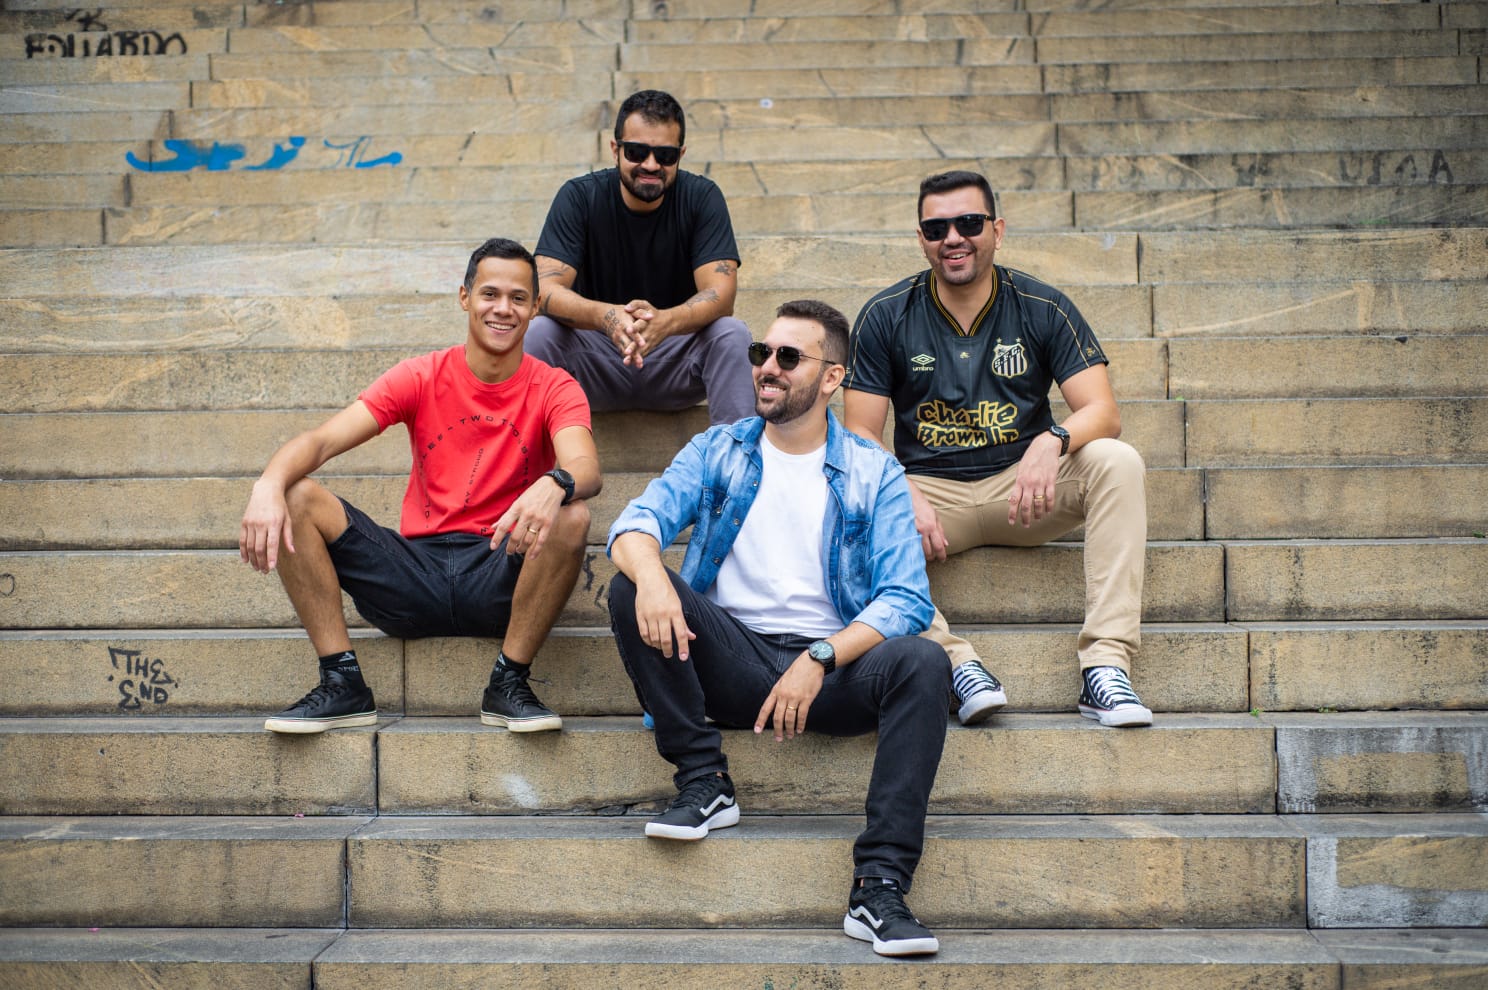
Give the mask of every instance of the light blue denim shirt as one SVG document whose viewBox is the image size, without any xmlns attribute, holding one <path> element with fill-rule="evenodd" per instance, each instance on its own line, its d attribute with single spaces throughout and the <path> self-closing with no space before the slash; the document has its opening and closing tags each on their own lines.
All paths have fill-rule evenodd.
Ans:
<svg viewBox="0 0 1488 990">
<path fill-rule="evenodd" d="M 927 628 L 933 613 L 920 538 L 916 530 L 908 485 L 901 465 L 883 449 L 847 431 L 828 410 L 828 432 L 824 471 L 830 492 L 820 551 L 828 594 L 835 603 L 843 626 L 859 620 L 886 637 L 917 634 Z M 698 593 L 711 588 L 756 497 L 763 468 L 759 447 L 765 421 L 757 417 L 714 427 L 694 437 L 676 456 L 667 470 L 626 507 L 609 531 L 608 545 L 624 532 L 637 531 L 652 535 L 664 549 L 689 525 L 694 527 L 679 575 Z"/>
</svg>

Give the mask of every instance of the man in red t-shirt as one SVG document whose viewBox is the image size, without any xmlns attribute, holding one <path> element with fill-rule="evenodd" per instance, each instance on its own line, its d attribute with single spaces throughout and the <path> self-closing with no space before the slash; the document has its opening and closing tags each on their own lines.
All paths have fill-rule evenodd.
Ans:
<svg viewBox="0 0 1488 990">
<path fill-rule="evenodd" d="M 573 377 L 523 353 L 522 339 L 536 310 L 537 276 L 533 256 L 516 241 L 496 237 L 473 252 L 458 297 L 469 324 L 465 343 L 402 362 L 385 373 L 348 407 L 279 448 L 253 487 L 240 530 L 240 557 L 260 572 L 277 571 L 320 659 L 321 682 L 293 706 L 265 721 L 267 730 L 310 734 L 330 728 L 376 724 L 376 706 L 351 646 L 341 604 L 342 588 L 366 620 L 393 637 L 488 636 L 504 639 L 481 703 L 481 721 L 520 732 L 560 729 L 562 719 L 539 701 L 527 683 L 531 663 L 571 592 L 582 564 L 591 517 L 585 500 L 600 492 L 601 479 L 587 401 Z M 387 530 L 307 476 L 327 462 L 400 422 L 408 428 L 413 460 L 398 531 Z"/>
</svg>

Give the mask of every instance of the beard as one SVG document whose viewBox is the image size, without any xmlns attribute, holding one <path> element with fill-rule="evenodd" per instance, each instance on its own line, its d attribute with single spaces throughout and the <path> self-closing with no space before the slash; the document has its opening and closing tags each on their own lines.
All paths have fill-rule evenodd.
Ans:
<svg viewBox="0 0 1488 990">
<path fill-rule="evenodd" d="M 672 182 L 664 171 L 658 176 L 661 181 L 657 184 L 644 185 L 637 182 L 635 170 L 629 173 L 621 170 L 620 179 L 623 186 L 635 197 L 642 202 L 650 203 L 660 200 L 671 186 Z"/>
<path fill-rule="evenodd" d="M 767 402 L 756 391 L 756 414 L 761 416 L 766 422 L 777 426 L 791 422 L 808 412 L 814 404 L 817 393 L 827 368 L 823 364 L 816 378 L 810 385 L 792 386 L 786 381 L 773 377 L 760 379 L 759 385 L 769 384 L 781 386 L 787 390 L 780 396 Z"/>
</svg>

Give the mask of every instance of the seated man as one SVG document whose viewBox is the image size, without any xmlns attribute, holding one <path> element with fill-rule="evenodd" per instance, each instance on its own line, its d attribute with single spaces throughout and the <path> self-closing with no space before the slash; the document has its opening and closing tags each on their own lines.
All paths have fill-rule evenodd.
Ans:
<svg viewBox="0 0 1488 990">
<path fill-rule="evenodd" d="M 617 115 L 611 147 L 616 167 L 571 179 L 560 189 L 551 206 L 536 249 L 541 285 L 541 315 L 532 321 L 526 348 L 533 356 L 575 375 L 595 410 L 680 410 L 707 399 L 711 423 L 728 423 L 753 414 L 753 391 L 743 358 L 751 337 L 743 322 L 733 317 L 739 256 L 725 199 L 713 181 L 678 168 L 685 151 L 685 117 L 678 102 L 666 93 L 648 89 L 626 98 Z"/>
<path fill-rule="evenodd" d="M 377 708 L 352 650 L 342 609 L 341 588 L 367 620 L 392 637 L 485 636 L 504 638 L 481 704 L 481 722 L 518 731 L 560 729 L 562 720 L 536 698 L 527 681 L 531 663 L 571 592 L 582 563 L 590 521 L 585 500 L 600 491 L 601 479 L 586 400 L 573 378 L 523 354 L 523 335 L 536 308 L 537 282 L 534 258 L 516 241 L 492 238 L 473 253 L 457 297 L 469 320 L 464 344 L 401 362 L 379 378 L 351 405 L 280 447 L 253 488 L 240 531 L 240 557 L 262 573 L 276 569 L 320 660 L 320 683 L 301 700 L 264 723 L 274 732 L 312 733 L 338 727 L 376 724 Z M 403 503 L 400 531 L 387 530 L 307 476 L 336 456 L 363 443 L 398 421 L 407 425 L 414 462 Z"/>
<path fill-rule="evenodd" d="M 643 706 L 654 716 L 657 749 L 675 768 L 676 800 L 645 829 L 654 838 L 694 840 L 740 820 L 717 723 L 762 732 L 770 724 L 777 742 L 812 729 L 831 735 L 879 734 L 866 804 L 867 824 L 854 846 L 855 872 L 843 930 L 886 956 L 936 952 L 939 944 L 903 903 L 922 851 L 926 808 L 945 740 L 949 666 L 943 648 L 918 634 L 933 612 L 903 469 L 884 451 L 849 434 L 828 411 L 828 401 L 841 380 L 847 343 L 847 319 L 825 303 L 802 300 L 782 305 L 764 340 L 749 349 L 760 417 L 713 428 L 693 438 L 664 473 L 624 510 L 610 533 L 610 554 L 619 571 L 609 592 L 612 621 L 621 656 Z M 688 525 L 693 528 L 680 576 L 664 567 L 660 552 Z"/>
<path fill-rule="evenodd" d="M 1036 546 L 1085 525 L 1086 616 L 1076 649 L 1083 680 L 1077 710 L 1107 726 L 1150 726 L 1153 717 L 1133 690 L 1128 674 L 1139 647 L 1146 530 L 1144 467 L 1138 452 L 1118 439 L 1122 421 L 1106 370 L 1107 360 L 1089 325 L 1065 295 L 1026 274 L 993 264 L 1006 228 L 987 180 L 976 172 L 957 171 L 929 176 L 920 186 L 918 239 L 930 268 L 881 291 L 862 308 L 852 335 L 852 360 L 845 380 L 844 415 L 848 429 L 879 444 L 891 404 L 895 415 L 894 450 L 908 473 L 926 561 L 981 545 Z M 1006 694 L 966 641 L 953 635 L 938 611 L 929 634 L 948 650 L 962 724 L 979 722 L 1006 703 Z M 1048 392 L 1056 380 L 1071 414 L 1061 425 L 1054 422 Z"/>
</svg>

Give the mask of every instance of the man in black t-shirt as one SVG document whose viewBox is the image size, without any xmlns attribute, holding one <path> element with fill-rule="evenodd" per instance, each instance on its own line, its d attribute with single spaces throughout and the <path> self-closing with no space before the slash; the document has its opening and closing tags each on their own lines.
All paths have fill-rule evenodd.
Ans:
<svg viewBox="0 0 1488 990">
<path fill-rule="evenodd" d="M 931 268 L 878 293 L 864 306 L 853 329 L 844 397 L 847 428 L 880 444 L 890 405 L 894 412 L 894 450 L 908 474 L 926 561 L 981 545 L 1035 546 L 1085 526 L 1086 614 L 1077 647 L 1083 682 L 1079 712 L 1108 726 L 1150 725 L 1153 717 L 1130 685 L 1131 664 L 1140 646 L 1140 618 L 1146 537 L 1145 468 L 1135 449 L 1117 439 L 1122 428 L 1102 349 L 1080 312 L 1064 294 L 1021 272 L 993 264 L 1006 228 L 987 180 L 977 173 L 958 171 L 929 176 L 920 186 L 919 242 Z M 928 635 L 947 649 L 962 724 L 979 722 L 1006 703 L 1006 694 L 966 641 L 952 635 L 938 610 Z M 1047 395 L 1055 382 L 1071 414 L 1057 425 Z"/>
<path fill-rule="evenodd" d="M 745 323 L 732 317 L 740 258 L 723 194 L 711 180 L 678 168 L 685 149 L 685 119 L 681 106 L 667 93 L 646 89 L 627 98 L 618 112 L 611 147 L 616 167 L 571 179 L 559 191 L 550 208 L 536 250 L 540 280 L 540 315 L 531 321 L 526 340 L 526 352 L 575 376 L 596 411 L 631 409 L 676 410 L 707 400 L 712 423 L 730 422 L 754 415 L 754 395 L 746 351 L 751 339 Z"/>
</svg>

